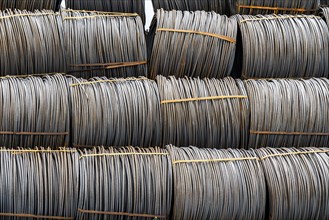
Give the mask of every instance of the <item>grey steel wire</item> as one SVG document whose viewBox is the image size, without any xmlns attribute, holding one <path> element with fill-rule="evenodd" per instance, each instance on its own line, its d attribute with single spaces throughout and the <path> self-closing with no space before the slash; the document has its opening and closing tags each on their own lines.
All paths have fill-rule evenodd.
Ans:
<svg viewBox="0 0 329 220">
<path fill-rule="evenodd" d="M 329 6 L 329 0 L 320 0 L 320 5 L 323 6 Z"/>
<path fill-rule="evenodd" d="M 138 146 L 142 147 L 155 146 L 159 146 L 161 139 L 161 129 L 160 100 L 157 86 L 154 81 L 143 78 L 132 78 L 128 79 L 111 79 L 113 82 L 100 82 L 89 84 L 75 86 L 71 87 L 72 111 L 72 118 L 73 134 L 72 138 L 74 146 Z M 87 81 L 83 79 L 72 78 L 72 83 L 82 83 Z M 109 80 L 104 77 L 91 79 L 90 81 L 105 80 Z"/>
<path fill-rule="evenodd" d="M 0 78 L 0 104 L 1 108 L 0 115 L 0 146 L 9 147 L 17 147 L 46 146 L 55 147 L 68 146 L 69 142 L 70 123 L 69 108 L 69 89 L 65 77 L 61 75 L 54 75 L 56 76 L 34 77 L 20 78 L 12 77 Z"/>
<path fill-rule="evenodd" d="M 163 133 L 163 145 L 170 144 L 174 144 L 178 146 L 186 147 L 191 145 L 200 147 L 219 148 L 243 148 L 247 146 L 249 123 L 249 102 L 247 98 L 238 99 L 234 98 L 224 98 L 222 99 L 161 104 L 161 108 Z M 161 101 L 203 97 L 247 95 L 242 81 L 228 77 L 221 80 L 215 79 L 205 79 L 203 80 L 196 78 L 175 79 L 174 77 L 166 78 L 158 75 L 157 80 Z"/>
<path fill-rule="evenodd" d="M 105 148 L 102 147 L 89 150 L 84 150 L 79 153 L 83 156 L 79 161 L 80 178 L 79 199 L 79 213 L 77 219 L 92 219 L 96 220 L 119 219 L 169 219 L 172 197 L 172 168 L 170 160 L 165 149 L 155 148 L 135 148 L 131 147 L 111 148 Z M 156 215 L 152 218 L 142 217 L 142 215 Z M 89 214 L 85 211 L 95 211 L 95 214 Z M 139 217 L 129 216 L 127 214 L 141 215 Z"/>
<path fill-rule="evenodd" d="M 52 219 L 74 219 L 77 213 L 78 195 L 78 153 L 64 152 L 20 152 L 18 153 L 10 152 L 11 149 L 0 148 L 0 179 L 1 183 L 0 192 L 0 219 L 8 220 L 11 219 L 36 219 L 34 218 L 28 218 L 28 215 L 46 216 L 55 217 Z M 21 217 L 12 217 L 6 216 L 3 214 L 17 214 Z M 42 148 L 32 150 L 41 150 L 48 151 L 51 149 Z M 45 216 L 43 219 L 50 219 Z M 25 151 L 31 149 L 24 149 Z"/>
<path fill-rule="evenodd" d="M 245 15 L 243 16 L 239 15 L 237 17 L 242 35 L 243 53 L 242 76 L 248 78 L 274 78 L 297 77 L 329 77 L 329 30 L 327 24 L 319 17 L 311 16 L 265 15 L 251 16 Z"/>
<path fill-rule="evenodd" d="M 329 7 L 321 7 L 321 14 L 324 18 L 328 26 L 329 26 Z"/>
<path fill-rule="evenodd" d="M 251 116 L 250 117 L 250 128 L 249 147 L 253 148 L 266 146 L 271 147 L 328 147 L 329 139 L 329 111 L 327 106 L 329 105 L 329 98 L 328 94 L 329 88 L 329 80 L 324 78 L 313 78 L 315 79 L 303 80 L 283 79 L 261 80 L 248 80 L 244 81 L 249 99 Z"/>
<path fill-rule="evenodd" d="M 50 11 L 37 11 L 33 12 L 14 10 L 16 11 L 6 10 L 0 12 L 0 35 L 1 39 L 0 50 L 0 75 L 14 75 L 48 73 L 65 72 L 66 68 L 62 22 L 61 16 Z"/>
<path fill-rule="evenodd" d="M 214 162 L 205 162 L 213 159 L 252 158 L 257 157 L 255 153 L 251 151 L 233 149 L 225 150 L 199 149 L 195 147 L 183 148 L 177 148 L 169 145 L 167 148 L 173 161 L 177 161 L 186 160 L 191 162 L 185 162 L 173 164 L 173 193 L 174 197 L 173 204 L 172 219 L 182 220 L 217 219 L 264 219 L 266 208 L 266 187 L 264 175 L 261 165 L 258 160 L 245 160 Z M 201 163 L 200 160 L 206 160 Z"/>
<path fill-rule="evenodd" d="M 133 15 L 107 14 L 96 12 L 91 13 L 67 10 L 62 13 L 64 21 L 65 41 L 65 46 L 67 54 L 68 71 L 74 76 L 88 78 L 95 76 L 121 77 L 140 76 L 147 76 L 147 52 L 143 25 L 139 16 Z M 129 62 L 145 62 L 143 64 L 126 67 L 109 68 L 114 64 L 126 63 Z M 76 67 L 74 65 L 91 65 Z"/>
<path fill-rule="evenodd" d="M 51 10 L 58 10 L 60 9 L 60 5 L 62 1 L 63 0 L 0 0 L 0 10 L 11 9 L 17 9 L 31 11 L 38 9 L 39 10 L 44 10 L 42 9 Z"/>
<path fill-rule="evenodd" d="M 187 33 L 180 33 L 168 31 L 157 31 L 162 28 L 168 29 L 195 31 L 203 32 L 227 36 L 235 40 L 237 33 L 237 25 L 235 20 L 212 12 L 197 11 L 195 12 L 170 11 L 158 10 L 156 19 L 156 28 L 151 28 L 155 33 L 150 34 L 155 34 L 151 58 L 150 59 L 150 77 L 155 78 L 157 74 L 166 76 L 173 75 L 179 77 L 189 76 L 196 77 L 213 77 L 220 78 L 230 75 L 233 66 L 236 44 L 219 38 L 199 34 Z"/>
<path fill-rule="evenodd" d="M 262 167 L 265 175 L 268 194 L 268 219 L 288 219 L 295 220 L 322 219 L 328 219 L 329 217 L 329 164 L 329 157 L 328 153 L 305 154 L 297 154 L 301 152 L 317 151 L 317 148 L 301 149 L 289 148 L 283 149 L 260 149 L 255 152 L 261 157 L 265 157 L 274 154 L 294 154 L 283 156 L 271 157 L 261 160 Z M 322 149 L 327 151 L 329 149 Z"/>
</svg>

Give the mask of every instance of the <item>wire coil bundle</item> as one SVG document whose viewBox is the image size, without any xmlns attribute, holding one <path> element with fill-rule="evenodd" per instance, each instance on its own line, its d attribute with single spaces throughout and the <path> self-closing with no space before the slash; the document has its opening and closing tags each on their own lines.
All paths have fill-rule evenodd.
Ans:
<svg viewBox="0 0 329 220">
<path fill-rule="evenodd" d="M 249 124 L 249 102 L 242 81 L 231 78 L 225 78 L 221 80 L 215 79 L 207 79 L 201 80 L 196 78 L 176 79 L 174 77 L 166 78 L 158 75 L 157 79 L 161 100 L 161 107 L 163 126 L 163 145 L 170 144 L 186 147 L 191 145 L 201 147 L 218 148 L 241 147 L 246 147 L 247 143 Z"/>
<path fill-rule="evenodd" d="M 0 3 L 0 10 L 11 9 L 18 9 L 32 11 L 37 9 L 40 10 L 46 9 L 49 10 L 58 10 L 60 9 L 60 5 L 62 0 L 27 0 L 29 1 L 23 0 L 1 0 Z"/>
<path fill-rule="evenodd" d="M 328 92 L 329 88 L 329 79 L 317 79 L 304 80 L 280 79 L 274 80 L 246 80 L 245 84 L 250 102 L 250 112 L 251 110 L 249 147 L 253 148 L 266 146 L 271 147 L 307 147 L 311 146 L 318 147 L 327 147 L 329 142 L 329 112 L 328 108 L 329 102 Z"/>
<path fill-rule="evenodd" d="M 322 7 L 321 9 L 321 13 L 323 16 L 328 26 L 329 26 L 329 7 Z"/>
<path fill-rule="evenodd" d="M 51 146 L 50 147 L 68 146 L 70 122 L 69 115 L 69 103 L 68 99 L 69 95 L 68 88 L 65 77 L 58 75 L 53 76 L 20 78 L 12 77 L 0 78 L 0 106 L 2 106 L 0 113 L 0 146 L 9 147 Z"/>
<path fill-rule="evenodd" d="M 150 60 L 150 71 L 151 78 L 155 78 L 157 74 L 166 76 L 173 75 L 179 77 L 189 76 L 196 77 L 211 77 L 221 78 L 230 75 L 234 60 L 236 46 L 237 26 L 235 19 L 224 16 L 211 12 L 198 11 L 194 12 L 170 11 L 158 10 L 156 23 L 156 27 L 152 53 Z"/>
<path fill-rule="evenodd" d="M 139 16 L 135 14 L 101 13 L 97 12 L 90 13 L 68 10 L 63 13 L 65 36 L 65 41 L 67 52 L 67 60 L 69 67 L 69 72 L 75 76 L 89 78 L 93 76 L 128 77 L 135 76 L 147 76 L 147 52 L 143 25 Z"/>
<path fill-rule="evenodd" d="M 0 192 L 0 217 L 3 219 L 16 219 L 21 218 L 28 219 L 32 218 L 49 219 L 73 220 L 77 210 L 78 190 L 77 186 L 78 182 L 78 164 L 74 162 L 78 160 L 78 154 L 71 150 L 64 150 L 52 151 L 48 149 L 41 148 L 37 149 L 13 150 L 2 148 L 0 154 L 0 179 L 1 183 Z"/>
<path fill-rule="evenodd" d="M 319 0 L 287 0 L 283 1 L 261 0 L 237 0 L 236 5 L 237 10 L 236 13 L 239 14 L 250 14 L 254 15 L 263 14 L 273 14 L 271 13 L 280 14 L 315 14 L 319 7 Z"/>
<path fill-rule="evenodd" d="M 0 12 L 1 45 L 0 43 L 0 75 L 42 74 L 46 73 L 65 72 L 66 68 L 62 24 L 62 20 L 59 14 L 56 14 L 51 11 L 39 11 L 31 12 L 15 10 L 15 11 L 8 10 Z"/>
<path fill-rule="evenodd" d="M 94 11 L 115 12 L 132 13 L 136 13 L 140 15 L 143 21 L 144 24 L 145 22 L 145 0 L 133 0 L 135 1 L 123 0 L 119 1 L 115 0 L 65 0 L 66 4 L 67 8 L 68 8 L 76 10 L 89 10 Z"/>
<path fill-rule="evenodd" d="M 248 78 L 266 78 L 305 77 L 329 77 L 329 29 L 325 22 L 319 17 L 312 16 L 298 15 L 291 16 L 287 15 L 266 15 L 250 16 L 246 15 L 242 16 L 238 15 L 239 24 L 241 29 L 243 48 L 243 55 L 242 76 Z"/>
<path fill-rule="evenodd" d="M 73 83 L 71 88 L 72 104 L 72 122 L 74 130 L 73 135 L 73 145 L 78 147 L 83 146 L 137 146 L 146 147 L 160 145 L 161 136 L 160 100 L 158 90 L 155 82 L 146 78 L 106 79 L 108 78 L 96 78 L 89 81 L 82 79 L 73 79 Z"/>
<path fill-rule="evenodd" d="M 261 162 L 265 175 L 267 186 L 269 206 L 269 219 L 329 219 L 329 213 L 329 168 L 328 164 L 329 160 L 328 149 L 293 149 L 261 149 L 257 150 L 257 154 L 262 158 Z"/>
<path fill-rule="evenodd" d="M 79 165 L 81 175 L 80 176 L 79 209 L 78 219 L 169 219 L 171 205 L 172 167 L 166 150 L 158 148 L 151 148 L 145 149 L 139 148 L 128 147 L 124 148 L 95 148 L 92 150 L 84 150 L 80 158 Z"/>
<path fill-rule="evenodd" d="M 264 219 L 266 202 L 266 186 L 263 171 L 255 153 L 251 151 L 241 150 L 223 150 L 199 149 L 194 147 L 184 148 L 179 148 L 168 146 L 167 148 L 173 161 L 173 186 L 174 190 L 173 211 L 173 219 L 239 219 Z"/>
</svg>

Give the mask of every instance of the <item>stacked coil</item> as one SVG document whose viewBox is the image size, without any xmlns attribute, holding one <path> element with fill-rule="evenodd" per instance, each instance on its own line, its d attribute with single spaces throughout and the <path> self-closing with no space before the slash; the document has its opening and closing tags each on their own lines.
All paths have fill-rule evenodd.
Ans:
<svg viewBox="0 0 329 220">
<path fill-rule="evenodd" d="M 96 12 L 85 12 L 66 10 L 63 15 L 65 34 L 65 43 L 67 55 L 67 60 L 69 73 L 73 74 L 74 76 L 88 78 L 95 76 L 124 77 L 139 76 L 147 76 L 147 55 L 145 38 L 143 25 L 140 18 L 137 14 L 104 13 Z"/>
<path fill-rule="evenodd" d="M 265 175 L 268 194 L 268 205 L 269 215 L 268 219 L 329 219 L 329 164 L 329 149 L 319 149 L 315 148 L 303 149 L 298 149 L 292 148 L 290 149 L 260 149 L 256 151 L 260 158 L 263 169 Z"/>
<path fill-rule="evenodd" d="M 156 17 L 156 23 L 152 24 L 157 26 L 151 28 L 155 33 L 153 47 L 150 62 L 150 77 L 154 78 L 158 75 L 182 77 L 186 76 L 197 77 L 221 78 L 230 75 L 234 60 L 236 46 L 237 26 L 235 19 L 220 15 L 213 12 L 195 11 L 197 12 L 179 11 L 170 11 L 158 10 Z"/>
<path fill-rule="evenodd" d="M 315 79 L 303 80 L 283 79 L 271 80 L 246 80 L 245 84 L 249 99 L 251 116 L 250 117 L 250 130 L 249 147 L 253 148 L 266 146 L 271 147 L 328 147 L 329 139 L 329 109 L 328 111 L 329 99 L 328 93 L 329 87 L 329 80 L 324 78 L 320 79 Z"/>
<path fill-rule="evenodd" d="M 0 179 L 1 183 L 0 192 L 0 215 L 1 219 L 51 219 L 74 220 L 76 215 L 78 200 L 78 163 L 78 155 L 75 150 L 63 149 L 57 151 L 53 151 L 44 148 L 34 149 L 14 150 L 1 148 L 0 151 Z"/>
<path fill-rule="evenodd" d="M 172 184 L 172 167 L 166 149 L 154 148 L 145 149 L 139 148 L 127 147 L 125 148 L 95 148 L 91 150 L 85 150 L 81 152 L 79 163 L 80 174 L 79 207 L 78 219 L 170 219 L 169 217 L 171 206 L 172 194 L 171 190 Z"/>
<path fill-rule="evenodd" d="M 157 82 L 161 99 L 161 109 L 163 128 L 163 145 L 170 144 L 186 147 L 191 145 L 200 147 L 217 148 L 233 148 L 246 147 L 247 145 L 249 122 L 249 102 L 242 81 L 231 78 L 225 78 L 221 80 L 215 79 L 205 79 L 203 80 L 195 78 L 175 79 L 174 77 L 166 78 L 158 75 Z"/>
<path fill-rule="evenodd" d="M 321 13 L 327 23 L 328 27 L 329 25 L 329 7 L 322 7 L 321 9 Z"/>
<path fill-rule="evenodd" d="M 32 11 L 37 9 L 40 10 L 46 9 L 47 10 L 58 10 L 60 9 L 60 5 L 62 1 L 63 0 L 27 0 L 29 1 L 23 0 L 1 0 L 0 3 L 0 10 L 11 9 L 16 9 Z"/>
<path fill-rule="evenodd" d="M 238 19 L 242 35 L 243 53 L 242 76 L 246 78 L 274 78 L 297 77 L 329 77 L 329 30 L 327 25 L 320 17 L 300 15 L 295 15 L 291 16 L 287 15 L 264 15 L 253 16 L 243 15 L 245 16 L 238 15 L 237 18 Z"/>
<path fill-rule="evenodd" d="M 69 89 L 65 77 L 58 75 L 53 76 L 20 78 L 12 77 L 0 78 L 0 104 L 1 108 L 0 115 L 0 146 L 9 147 L 19 147 L 44 146 L 55 147 L 68 146 L 69 142 L 70 121 L 69 112 Z"/>
<path fill-rule="evenodd" d="M 273 14 L 271 13 L 280 14 L 316 14 L 319 7 L 319 0 L 289 0 L 283 1 L 261 0 L 236 0 L 236 14 L 250 14 L 254 15 L 263 14 Z"/>
<path fill-rule="evenodd" d="M 199 149 L 194 147 L 184 148 L 179 148 L 167 146 L 173 165 L 173 193 L 174 197 L 173 204 L 172 219 L 238 219 L 264 219 L 266 207 L 266 185 L 263 170 L 259 162 L 255 152 L 242 150 L 223 150 Z"/>
<path fill-rule="evenodd" d="M 0 28 L 1 32 L 0 57 L 0 75 L 13 75 L 38 74 L 60 72 L 65 72 L 66 68 L 62 20 L 61 16 L 51 11 L 38 11 L 32 12 L 15 10 L 15 11 L 8 10 L 0 12 Z"/>
<path fill-rule="evenodd" d="M 95 78 L 88 81 L 81 79 L 72 78 L 71 90 L 72 108 L 72 125 L 74 129 L 72 138 L 74 146 L 78 147 L 89 146 L 137 146 L 146 147 L 159 145 L 161 138 L 160 100 L 157 86 L 155 82 L 146 78 L 108 79 L 104 78 Z"/>
</svg>

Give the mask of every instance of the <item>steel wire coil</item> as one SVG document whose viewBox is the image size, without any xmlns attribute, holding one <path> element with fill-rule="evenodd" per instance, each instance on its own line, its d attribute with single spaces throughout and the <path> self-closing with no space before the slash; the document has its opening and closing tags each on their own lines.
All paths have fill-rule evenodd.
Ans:
<svg viewBox="0 0 329 220">
<path fill-rule="evenodd" d="M 179 11 L 170 11 L 158 10 L 153 26 L 150 30 L 156 32 L 149 34 L 155 35 L 150 62 L 150 77 L 154 78 L 158 75 L 182 77 L 186 76 L 197 77 L 221 78 L 230 75 L 234 61 L 236 45 L 235 43 L 237 34 L 237 24 L 235 20 L 226 16 L 222 16 L 213 12 L 195 11 L 197 12 Z M 151 35 L 150 40 L 154 39 Z"/>
<path fill-rule="evenodd" d="M 243 54 L 242 69 L 242 76 L 246 78 L 275 78 L 298 77 L 328 77 L 329 73 L 329 30 L 327 25 L 320 17 L 301 15 L 296 15 L 292 16 L 286 15 L 267 15 L 263 16 L 237 15 L 242 35 Z"/>
<path fill-rule="evenodd" d="M 53 147 L 68 146 L 69 142 L 70 121 L 69 114 L 69 89 L 64 76 L 60 75 L 54 75 L 56 76 L 34 77 L 21 78 L 11 77 L 0 78 L 0 104 L 1 108 L 0 113 L 0 146 L 7 147 L 19 147 L 42 146 Z"/>
<path fill-rule="evenodd" d="M 315 79 L 303 80 L 283 79 L 261 80 L 248 80 L 244 81 L 249 99 L 251 116 L 250 121 L 250 127 L 249 148 L 262 147 L 266 146 L 271 147 L 307 147 L 311 146 L 318 147 L 328 147 L 329 139 L 329 111 L 327 107 L 329 104 L 329 98 L 328 94 L 329 86 L 329 80 L 324 78 L 313 78 Z"/>
<path fill-rule="evenodd" d="M 115 0 L 65 0 L 66 4 L 66 7 L 71 9 L 78 10 L 102 11 L 107 12 L 113 12 L 134 13 L 138 13 L 141 18 L 144 24 L 145 24 L 145 0 L 134 0 L 136 1 L 123 0 L 119 1 Z"/>
<path fill-rule="evenodd" d="M 60 5 L 62 1 L 63 0 L 1 0 L 0 3 L 0 10 L 11 9 L 17 9 L 30 11 L 39 10 L 45 10 L 43 9 L 50 10 L 58 10 L 60 9 Z"/>
<path fill-rule="evenodd" d="M 119 148 L 101 148 L 80 151 L 81 155 L 79 162 L 80 175 L 79 206 L 79 210 L 78 219 L 170 219 L 169 217 L 171 206 L 172 194 L 171 190 L 172 186 L 172 167 L 166 150 L 158 148 L 135 148 L 131 147 Z"/>
<path fill-rule="evenodd" d="M 273 14 L 271 13 L 280 14 L 316 14 L 319 7 L 319 0 L 283 0 L 279 1 L 267 0 L 236 0 L 236 10 L 234 14 L 248 14 L 252 15 L 265 14 Z"/>
<path fill-rule="evenodd" d="M 321 14 L 324 18 L 328 26 L 329 24 L 329 7 L 322 7 L 321 10 Z"/>
<path fill-rule="evenodd" d="M 203 80 L 196 78 L 175 79 L 174 77 L 166 78 L 158 75 L 157 82 L 161 99 L 161 106 L 163 138 L 163 145 L 170 144 L 174 144 L 178 146 L 186 147 L 191 145 L 200 147 L 217 148 L 222 148 L 247 147 L 249 123 L 249 103 L 242 80 L 235 80 L 229 77 L 221 80 L 215 79 L 205 79 Z"/>
<path fill-rule="evenodd" d="M 224 150 L 200 149 L 195 147 L 179 148 L 168 146 L 167 148 L 173 161 L 173 193 L 174 197 L 173 204 L 172 219 L 189 220 L 210 219 L 264 219 L 265 215 L 266 199 L 266 187 L 264 173 L 255 153 L 250 151 L 234 149 Z M 254 158 L 249 160 L 248 158 Z"/>
<path fill-rule="evenodd" d="M 33 12 L 14 10 L 15 11 L 7 10 L 0 12 L 0 36 L 1 40 L 0 49 L 0 75 L 12 75 L 33 74 L 48 73 L 65 72 L 66 67 L 62 25 L 63 25 L 62 20 L 59 14 L 56 14 L 51 11 L 37 11 Z"/>
<path fill-rule="evenodd" d="M 320 5 L 323 6 L 329 6 L 329 0 L 320 0 Z"/>
<path fill-rule="evenodd" d="M 0 148 L 0 179 L 1 183 L 0 192 L 0 219 L 8 220 L 13 219 L 52 219 L 73 220 L 77 213 L 78 197 L 78 153 L 72 153 L 73 150 L 52 151 L 45 148 L 15 150 Z"/>
<path fill-rule="evenodd" d="M 104 77 L 102 78 L 94 78 L 89 81 L 82 79 L 72 78 L 71 96 L 72 102 L 72 125 L 74 129 L 72 137 L 73 145 L 77 147 L 82 146 L 139 146 L 143 147 L 154 146 L 159 146 L 161 138 L 160 100 L 157 86 L 155 82 L 146 78 L 108 79 Z"/>
<path fill-rule="evenodd" d="M 77 11 L 67 10 L 62 13 L 63 15 L 65 35 L 65 42 L 67 54 L 68 72 L 74 76 L 88 78 L 95 76 L 123 77 L 140 76 L 147 76 L 147 52 L 143 25 L 139 16 L 135 14 L 107 14 L 96 12 L 89 13 Z"/>
<path fill-rule="evenodd" d="M 301 149 L 290 148 L 292 149 L 260 149 L 256 151 L 259 156 L 265 158 L 261 162 L 266 180 L 268 195 L 268 204 L 269 208 L 268 219 L 289 219 L 293 220 L 308 219 L 329 219 L 329 165 L 329 155 L 326 153 L 309 154 L 306 152 L 319 151 L 319 148 Z M 268 157 L 268 155 L 276 155 L 283 155 L 281 156 Z M 323 149 L 327 153 L 329 149 Z"/>
</svg>

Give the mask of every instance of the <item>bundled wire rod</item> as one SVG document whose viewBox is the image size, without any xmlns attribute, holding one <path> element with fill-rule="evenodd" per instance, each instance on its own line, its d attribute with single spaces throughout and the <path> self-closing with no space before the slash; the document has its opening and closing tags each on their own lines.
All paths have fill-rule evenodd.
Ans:
<svg viewBox="0 0 329 220">
<path fill-rule="evenodd" d="M 54 151 L 45 148 L 27 149 L 19 149 L 15 150 L 2 148 L 0 151 L 0 179 L 1 183 L 0 192 L 0 219 L 51 219 L 74 220 L 77 213 L 78 197 L 78 162 L 79 154 L 72 149 L 62 149 Z"/>
<path fill-rule="evenodd" d="M 94 12 L 88 12 L 67 10 L 62 13 L 64 22 L 65 36 L 65 43 L 67 54 L 68 72 L 75 76 L 89 78 L 93 76 L 125 77 L 138 76 L 147 76 L 147 52 L 143 25 L 140 18 L 137 14 L 108 13 Z"/>
<path fill-rule="evenodd" d="M 250 151 L 234 149 L 224 150 L 201 149 L 194 147 L 182 148 L 178 148 L 171 146 L 167 146 L 173 165 L 173 191 L 174 199 L 173 204 L 172 219 L 190 220 L 207 219 L 264 219 L 266 207 L 266 189 L 265 180 L 262 168 L 255 153 Z"/>
<path fill-rule="evenodd" d="M 0 146 L 12 147 L 47 146 L 53 147 L 66 146 L 69 144 L 70 120 L 69 115 L 69 89 L 64 76 L 58 74 L 53 76 L 20 78 L 14 77 L 8 77 L 0 78 L 0 141 Z"/>
<path fill-rule="evenodd" d="M 329 0 L 320 0 L 320 5 L 323 6 L 329 6 Z"/>
<path fill-rule="evenodd" d="M 161 100 L 161 108 L 163 131 L 163 145 L 170 144 L 174 144 L 178 146 L 186 147 L 190 145 L 207 148 L 217 148 L 246 147 L 247 143 L 249 124 L 249 103 L 244 86 L 241 80 L 235 80 L 229 77 L 221 80 L 215 79 L 205 79 L 203 80 L 196 78 L 175 79 L 174 77 L 166 78 L 158 75 L 157 79 Z"/>
<path fill-rule="evenodd" d="M 150 77 L 154 78 L 158 75 L 182 77 L 186 76 L 197 77 L 221 78 L 230 75 L 234 60 L 236 46 L 237 24 L 235 19 L 220 15 L 213 12 L 195 11 L 197 12 L 179 11 L 170 11 L 158 10 L 156 17 L 157 20 L 152 23 L 157 26 L 150 29 L 155 31 L 153 47 L 150 62 Z"/>
<path fill-rule="evenodd" d="M 115 0 L 65 0 L 66 6 L 68 8 L 76 10 L 86 10 L 97 11 L 112 12 L 133 13 L 137 13 L 142 19 L 143 23 L 145 23 L 145 0 L 134 0 L 136 1 L 123 0 L 119 1 Z"/>
<path fill-rule="evenodd" d="M 329 217 L 329 162 L 329 149 L 308 148 L 302 149 L 289 148 L 277 149 L 272 149 L 269 148 L 256 150 L 257 154 L 262 158 L 261 162 L 265 176 L 268 194 L 268 202 L 269 208 L 268 219 L 328 219 Z"/>
<path fill-rule="evenodd" d="M 324 78 L 314 78 L 307 80 L 279 79 L 265 80 L 248 80 L 244 81 L 250 102 L 250 128 L 249 147 L 253 148 L 266 146 L 271 147 L 306 147 L 310 146 L 319 147 L 329 147 L 329 111 L 327 106 L 329 105 L 329 80 Z"/>
<path fill-rule="evenodd" d="M 168 153 L 165 149 L 155 148 L 135 148 L 131 147 L 111 148 L 105 148 L 101 147 L 80 151 L 79 170 L 80 168 L 80 183 L 78 213 L 78 219 L 169 219 L 172 196 L 172 167 Z"/>
<path fill-rule="evenodd" d="M 253 15 L 264 14 L 273 14 L 271 13 L 280 14 L 316 14 L 319 7 L 319 0 L 286 0 L 282 1 L 262 0 L 236 0 L 236 14 L 249 14 Z"/>
<path fill-rule="evenodd" d="M 59 10 L 62 0 L 0 0 L 0 10 L 11 9 L 16 9 L 32 11 L 37 10 L 35 9 L 42 10 L 44 9 L 49 10 Z"/>
<path fill-rule="evenodd" d="M 321 14 L 324 18 L 328 26 L 329 24 L 329 7 L 322 7 L 321 10 Z"/>
<path fill-rule="evenodd" d="M 238 18 L 242 36 L 243 53 L 242 76 L 246 78 L 274 78 L 297 77 L 328 77 L 329 73 L 329 30 L 327 25 L 320 17 L 303 15 L 261 15 L 255 16 L 243 15 L 245 16 L 238 15 L 237 20 Z"/>
<path fill-rule="evenodd" d="M 161 139 L 160 99 L 157 86 L 155 82 L 144 77 L 140 78 L 110 79 L 104 78 L 95 78 L 88 81 L 81 79 L 72 78 L 71 91 L 72 107 L 73 145 L 76 147 L 93 146 L 97 145 L 112 146 L 139 146 L 144 147 L 155 146 L 159 146 Z"/>
<path fill-rule="evenodd" d="M 1 41 L 0 46 L 0 75 L 10 75 L 33 74 L 60 72 L 65 72 L 66 69 L 62 20 L 59 14 L 56 14 L 51 11 L 38 11 L 32 12 L 15 10 L 15 11 L 6 10 L 4 11 L 0 11 L 0 37 Z"/>
</svg>

